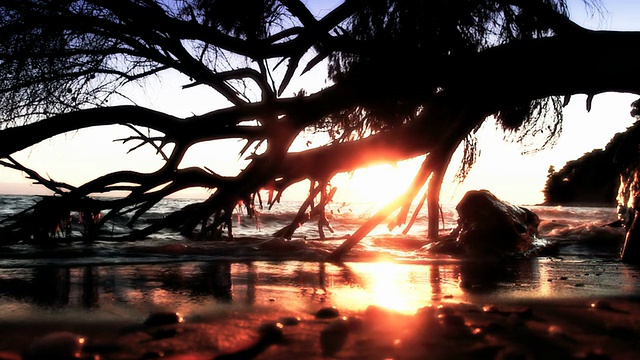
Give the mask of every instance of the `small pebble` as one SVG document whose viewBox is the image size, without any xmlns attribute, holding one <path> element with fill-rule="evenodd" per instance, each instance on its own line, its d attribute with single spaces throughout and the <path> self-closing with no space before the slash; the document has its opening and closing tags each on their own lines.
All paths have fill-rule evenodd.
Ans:
<svg viewBox="0 0 640 360">
<path fill-rule="evenodd" d="M 564 334 L 564 333 L 563 329 L 559 326 L 555 325 L 551 325 L 550 327 L 549 325 L 548 331 L 551 336 L 563 336 Z"/>
<path fill-rule="evenodd" d="M 319 319 L 328 319 L 335 318 L 339 316 L 340 316 L 339 310 L 335 307 L 325 307 L 320 309 L 316 312 L 315 317 Z"/>
<path fill-rule="evenodd" d="M 278 319 L 278 323 L 280 323 L 284 325 L 285 326 L 294 326 L 299 324 L 301 320 L 301 318 L 299 317 L 282 317 Z"/>
<path fill-rule="evenodd" d="M 49 360 L 53 359 L 62 360 L 78 359 L 82 352 L 85 341 L 83 337 L 73 333 L 65 331 L 61 331 L 59 332 L 53 332 L 36 339 L 32 342 L 29 351 L 29 355 L 28 359 L 33 360 Z"/>
<path fill-rule="evenodd" d="M 598 300 L 592 303 L 591 303 L 590 307 L 595 309 L 604 310 L 613 310 L 612 304 L 607 301 L 602 300 Z"/>
<path fill-rule="evenodd" d="M 146 326 L 152 327 L 177 324 L 183 322 L 183 318 L 178 313 L 172 312 L 158 312 L 150 315 L 143 323 Z"/>
<path fill-rule="evenodd" d="M 469 337 L 473 335 L 472 329 L 467 326 L 466 325 L 463 317 L 458 315 L 446 315 L 443 320 L 442 335 L 448 339 L 457 339 Z"/>
<path fill-rule="evenodd" d="M 514 312 L 514 313 L 524 319 L 529 319 L 533 317 L 533 310 L 531 307 L 527 306 L 520 308 L 515 311 Z"/>
<path fill-rule="evenodd" d="M 160 358 L 164 357 L 164 353 L 160 351 L 152 351 L 150 352 L 144 353 L 140 359 L 141 360 L 157 359 Z"/>
<path fill-rule="evenodd" d="M 320 343 L 323 356 L 332 356 L 342 349 L 347 340 L 350 328 L 349 324 L 345 318 L 341 318 L 333 321 L 326 326 L 320 333 Z"/>
<path fill-rule="evenodd" d="M 267 322 L 269 323 L 264 323 L 258 328 L 258 332 L 261 336 L 261 340 L 267 343 L 271 344 L 282 343 L 284 339 L 284 335 L 282 331 L 284 324 L 277 322 Z"/>
<path fill-rule="evenodd" d="M 486 305 L 482 307 L 482 311 L 486 313 L 500 313 L 499 309 L 494 305 Z"/>
</svg>

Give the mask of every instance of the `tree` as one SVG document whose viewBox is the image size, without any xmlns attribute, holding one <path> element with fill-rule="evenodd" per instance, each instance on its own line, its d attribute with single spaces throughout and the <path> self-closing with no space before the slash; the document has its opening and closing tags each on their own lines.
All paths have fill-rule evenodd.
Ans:
<svg viewBox="0 0 640 360">
<path fill-rule="evenodd" d="M 633 114 L 638 108 L 634 102 L 631 113 L 636 117 L 636 122 L 624 131 L 616 134 L 612 137 L 604 149 L 596 149 L 583 155 L 577 159 L 567 162 L 558 172 L 551 165 L 544 190 L 546 205 L 600 205 L 607 206 L 616 205 L 618 193 L 621 188 L 621 179 L 633 177 L 629 173 L 631 169 L 635 170 L 637 159 L 637 151 L 639 144 L 640 124 L 637 120 L 638 116 Z"/>
<path fill-rule="evenodd" d="M 0 4 L 0 107 L 1 111 L 0 156 L 3 165 L 20 170 L 58 195 L 5 222 L 0 237 L 4 243 L 25 239 L 47 238 L 50 227 L 69 211 L 103 215 L 86 233 L 95 237 L 95 229 L 126 212 L 132 214 L 132 223 L 163 198 L 188 187 L 204 187 L 214 190 L 208 199 L 185 207 L 157 223 L 120 236 L 124 240 L 139 239 L 163 228 L 178 228 L 182 233 L 204 237 L 219 233 L 225 225 L 232 238 L 231 211 L 242 200 L 251 216 L 262 188 L 270 190 L 270 207 L 288 186 L 306 179 L 311 181 L 310 195 L 299 214 L 311 207 L 320 213 L 333 194 L 328 181 L 336 174 L 372 164 L 428 155 L 409 189 L 366 222 L 333 255 L 340 258 L 374 226 L 399 209 L 390 225 L 406 224 L 410 205 L 425 186 L 430 217 L 429 236 L 438 235 L 437 209 L 441 182 L 453 153 L 462 142 L 466 144 L 460 175 L 462 179 L 475 159 L 474 131 L 490 116 L 494 116 L 519 139 L 542 135 L 542 146 L 552 143 L 561 130 L 561 97 L 566 104 L 572 94 L 588 93 L 587 108 L 593 95 L 605 91 L 640 92 L 632 45 L 640 39 L 640 33 L 593 31 L 581 28 L 567 18 L 565 0 L 450 1 L 346 0 L 319 19 L 300 0 L 27 0 L 9 0 Z M 122 142 L 154 147 L 165 164 L 154 172 L 121 171 L 105 174 L 78 187 L 46 178 L 14 160 L 10 155 L 55 135 L 92 126 L 115 124 L 128 125 L 133 135 Z M 201 115 L 181 118 L 133 105 L 110 106 L 107 100 L 119 95 L 125 85 L 172 70 L 184 75 L 185 87 L 208 86 L 226 99 L 230 106 Z M 222 176 L 203 167 L 180 168 L 186 150 L 201 142 L 232 138 L 246 141 L 241 154 L 251 162 L 235 177 Z M 294 77 L 327 61 L 333 85 L 312 94 L 302 90 L 292 97 L 282 96 Z M 326 145 L 293 154 L 289 146 L 303 131 L 327 132 L 332 140 Z M 125 190 L 129 195 L 115 199 L 94 198 L 92 194 L 107 194 Z M 300 218 L 281 234 L 290 236 Z M 584 66 L 565 66 L 580 61 Z"/>
</svg>

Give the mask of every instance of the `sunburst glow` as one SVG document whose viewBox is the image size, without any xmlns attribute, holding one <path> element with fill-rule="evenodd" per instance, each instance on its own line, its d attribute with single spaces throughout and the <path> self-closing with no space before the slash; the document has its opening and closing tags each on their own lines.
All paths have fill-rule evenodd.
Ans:
<svg viewBox="0 0 640 360">
<path fill-rule="evenodd" d="M 411 182 L 420 164 L 420 159 L 413 159 L 393 165 L 379 165 L 357 170 L 351 174 L 339 174 L 332 179 L 331 184 L 338 187 L 335 199 L 337 201 L 364 202 L 372 203 L 379 207 L 391 201 L 402 194 L 407 188 Z"/>
</svg>

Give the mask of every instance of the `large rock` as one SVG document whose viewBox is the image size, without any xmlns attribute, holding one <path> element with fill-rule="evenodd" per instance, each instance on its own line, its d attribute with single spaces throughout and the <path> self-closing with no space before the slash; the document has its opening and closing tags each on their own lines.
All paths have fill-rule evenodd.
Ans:
<svg viewBox="0 0 640 360">
<path fill-rule="evenodd" d="M 474 190 L 466 193 L 456 208 L 458 215 L 458 227 L 452 231 L 451 235 L 436 243 L 431 244 L 425 249 L 433 252 L 454 254 L 474 258 L 501 258 L 514 255 L 521 255 L 532 249 L 532 242 L 538 236 L 539 217 L 530 210 L 523 207 L 512 205 L 499 199 L 488 190 Z"/>
<path fill-rule="evenodd" d="M 539 217 L 530 210 L 523 207 L 512 205 L 499 199 L 488 190 L 474 190 L 466 193 L 456 208 L 459 216 L 457 232 L 457 240 L 467 255 L 485 256 L 495 254 L 500 256 L 513 253 L 523 253 L 532 248 L 532 240 L 538 235 Z"/>
</svg>

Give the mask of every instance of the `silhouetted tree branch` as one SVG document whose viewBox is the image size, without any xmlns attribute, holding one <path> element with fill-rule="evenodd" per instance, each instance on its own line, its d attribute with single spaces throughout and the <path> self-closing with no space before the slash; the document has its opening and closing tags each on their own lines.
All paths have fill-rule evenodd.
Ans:
<svg viewBox="0 0 640 360">
<path fill-rule="evenodd" d="M 240 201 L 247 206 L 249 217 L 260 189 L 270 190 L 270 207 L 292 183 L 311 180 L 310 194 L 293 223 L 277 235 L 289 238 L 308 213 L 318 214 L 320 238 L 328 224 L 323 209 L 333 195 L 328 183 L 334 175 L 370 165 L 426 155 L 425 161 L 408 190 L 368 221 L 332 255 L 339 259 L 375 226 L 400 209 L 389 226 L 406 224 L 413 201 L 426 186 L 430 237 L 438 236 L 439 191 L 453 152 L 464 143 L 467 150 L 461 173 L 462 179 L 475 159 L 473 132 L 491 115 L 521 140 L 542 132 L 546 137 L 541 146 L 551 145 L 562 129 L 561 97 L 582 93 L 592 96 L 607 91 L 640 93 L 633 44 L 640 42 L 640 33 L 594 31 L 581 28 L 568 18 L 565 0 L 447 1 L 346 0 L 320 18 L 300 0 L 242 1 L 238 0 L 122 1 L 9 0 L 0 5 L 0 157 L 2 165 L 23 171 L 58 194 L 55 201 L 44 200 L 41 209 L 59 209 L 44 217 L 35 208 L 6 224 L 0 233 L 4 243 L 49 237 L 56 216 L 74 211 L 104 214 L 96 222 L 97 229 L 119 216 L 130 215 L 131 232 L 107 236 L 114 240 L 138 240 L 167 227 L 197 237 L 233 235 L 231 213 Z M 43 177 L 15 162 L 10 156 L 53 136 L 90 127 L 124 125 L 133 132 L 120 142 L 135 142 L 130 151 L 149 145 L 164 162 L 152 172 L 114 171 L 75 187 Z M 108 106 L 109 99 L 121 99 L 126 86 L 170 71 L 180 74 L 183 88 L 205 86 L 224 98 L 228 104 L 201 115 L 182 118 L 134 105 Z M 199 143 L 233 138 L 245 141 L 240 155 L 250 162 L 236 176 L 222 176 L 204 167 L 180 167 L 186 152 Z M 136 221 L 163 198 L 192 187 L 212 189 L 212 195 L 146 227 L 133 227 Z M 328 64 L 328 76 L 333 82 L 321 91 L 285 96 L 294 78 L 322 64 Z M 291 143 L 308 130 L 330 134 L 329 144 L 299 152 L 290 152 Z M 124 198 L 92 199 L 93 194 L 108 194 L 125 190 Z M 92 230 L 91 237 L 103 236 Z"/>
</svg>

